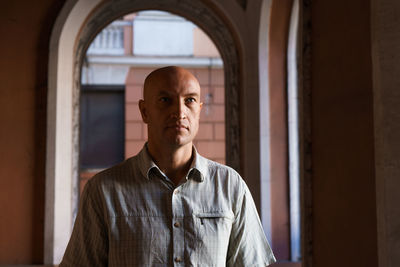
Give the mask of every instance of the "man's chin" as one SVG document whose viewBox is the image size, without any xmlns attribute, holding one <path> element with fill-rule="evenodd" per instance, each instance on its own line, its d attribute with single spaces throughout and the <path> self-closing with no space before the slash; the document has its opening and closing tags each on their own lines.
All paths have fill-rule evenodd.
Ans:
<svg viewBox="0 0 400 267">
<path fill-rule="evenodd" d="M 173 146 L 178 147 L 184 146 L 192 142 L 193 141 L 189 138 L 181 136 L 176 136 L 172 138 L 167 138 L 169 139 L 168 142 L 170 144 Z"/>
</svg>

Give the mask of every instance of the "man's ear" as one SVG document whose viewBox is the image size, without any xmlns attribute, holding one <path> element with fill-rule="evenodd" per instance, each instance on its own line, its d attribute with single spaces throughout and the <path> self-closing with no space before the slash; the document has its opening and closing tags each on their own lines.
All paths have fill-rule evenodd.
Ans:
<svg viewBox="0 0 400 267">
<path fill-rule="evenodd" d="M 140 101 L 139 99 L 139 108 L 142 118 L 143 122 L 147 124 L 148 122 L 148 118 L 145 102 L 142 98 Z"/>
</svg>

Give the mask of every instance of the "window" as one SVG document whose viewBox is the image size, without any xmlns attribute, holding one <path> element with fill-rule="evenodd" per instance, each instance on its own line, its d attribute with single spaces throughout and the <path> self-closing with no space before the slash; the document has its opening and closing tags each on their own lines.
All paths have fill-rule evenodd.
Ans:
<svg viewBox="0 0 400 267">
<path fill-rule="evenodd" d="M 81 170 L 100 169 L 106 168 L 124 160 L 124 132 L 125 128 L 124 121 L 124 87 L 112 86 L 81 86 L 80 125 L 80 162 Z"/>
</svg>

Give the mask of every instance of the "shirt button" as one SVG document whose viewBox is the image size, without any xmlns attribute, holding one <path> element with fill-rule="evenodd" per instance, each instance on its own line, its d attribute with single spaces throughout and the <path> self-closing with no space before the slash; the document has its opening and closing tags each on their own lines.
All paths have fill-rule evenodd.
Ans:
<svg viewBox="0 0 400 267">
<path fill-rule="evenodd" d="M 175 260 L 175 262 L 182 262 L 182 259 L 180 257 L 176 257 Z"/>
<path fill-rule="evenodd" d="M 179 226 L 180 228 L 180 223 L 179 222 L 175 222 L 174 225 L 174 226 L 178 228 Z"/>
<path fill-rule="evenodd" d="M 175 194 L 175 195 L 179 193 L 179 190 L 174 190 L 173 194 Z"/>
</svg>

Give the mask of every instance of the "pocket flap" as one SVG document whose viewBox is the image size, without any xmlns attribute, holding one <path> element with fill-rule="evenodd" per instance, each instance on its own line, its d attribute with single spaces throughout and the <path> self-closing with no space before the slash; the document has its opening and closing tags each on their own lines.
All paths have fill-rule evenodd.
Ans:
<svg viewBox="0 0 400 267">
<path fill-rule="evenodd" d="M 234 217 L 234 215 L 232 211 L 212 211 L 208 212 L 198 212 L 194 213 L 195 216 L 199 218 L 222 218 L 233 219 Z"/>
</svg>

